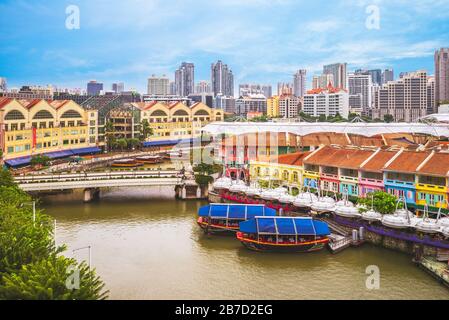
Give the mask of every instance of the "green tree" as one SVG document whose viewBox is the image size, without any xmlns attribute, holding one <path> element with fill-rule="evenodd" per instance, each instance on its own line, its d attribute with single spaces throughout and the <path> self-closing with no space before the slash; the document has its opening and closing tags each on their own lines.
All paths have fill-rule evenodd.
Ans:
<svg viewBox="0 0 449 320">
<path fill-rule="evenodd" d="M 3 284 L 0 288 L 0 299 L 13 300 L 102 300 L 107 298 L 108 292 L 104 290 L 104 284 L 96 274 L 84 263 L 78 264 L 74 259 L 70 259 L 60 256 L 53 255 L 47 259 L 43 259 L 24 266 L 17 272 L 13 274 L 8 274 L 3 277 Z M 79 278 L 79 286 L 77 284 Z"/>
<path fill-rule="evenodd" d="M 394 121 L 394 119 L 393 115 L 389 114 L 385 114 L 387 115 L 384 115 L 384 122 L 386 123 L 390 123 Z"/>
<path fill-rule="evenodd" d="M 105 125 L 105 132 L 107 147 L 109 151 L 115 148 L 115 144 L 116 140 L 114 133 L 114 127 L 112 121 L 108 121 Z"/>
<path fill-rule="evenodd" d="M 374 210 L 382 214 L 392 214 L 395 212 L 398 200 L 395 196 L 385 192 L 379 191 L 375 191 L 377 192 L 367 194 L 365 198 L 359 198 L 357 203 L 366 207 L 367 208 L 371 208 L 372 204 L 374 209 Z M 404 206 L 400 203 L 398 207 L 401 208 Z"/>
<path fill-rule="evenodd" d="M 14 179 L 11 173 L 8 169 L 4 168 L 2 168 L 0 172 L 0 186 L 3 186 L 10 187 L 15 185 Z"/>
<path fill-rule="evenodd" d="M 133 138 L 129 138 L 131 139 L 127 139 L 127 146 L 129 149 L 133 149 L 139 147 L 141 145 L 141 141 L 139 139 Z"/>
<path fill-rule="evenodd" d="M 42 155 L 36 155 L 38 156 L 33 156 L 30 162 L 31 165 L 33 166 L 40 165 L 44 166 L 48 166 L 51 160 L 48 156 Z"/>
<path fill-rule="evenodd" d="M 141 132 L 140 137 L 141 141 L 146 141 L 152 134 L 153 136 L 153 129 L 151 128 L 149 123 L 147 119 L 143 119 L 141 123 Z"/>
<path fill-rule="evenodd" d="M 128 147 L 128 141 L 126 139 L 122 138 L 116 141 L 118 149 L 119 147 L 122 152 Z"/>
</svg>

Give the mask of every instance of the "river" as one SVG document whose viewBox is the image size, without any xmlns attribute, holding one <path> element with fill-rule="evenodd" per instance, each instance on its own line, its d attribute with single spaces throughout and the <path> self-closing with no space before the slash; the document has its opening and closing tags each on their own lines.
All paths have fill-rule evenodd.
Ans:
<svg viewBox="0 0 449 320">
<path fill-rule="evenodd" d="M 92 246 L 92 265 L 105 282 L 111 299 L 449 299 L 449 290 L 414 265 L 408 255 L 365 244 L 359 248 L 350 248 L 336 255 L 330 254 L 327 250 L 308 254 L 282 254 L 253 252 L 246 249 L 232 237 L 204 235 L 196 224 L 196 211 L 206 202 L 196 201 L 178 201 L 174 199 L 174 192 L 168 187 L 146 189 L 136 188 L 103 190 L 99 202 L 84 204 L 79 193 L 43 197 L 42 208 L 57 220 L 56 240 L 58 244 L 66 243 L 69 249 L 64 253 L 79 260 L 88 260 L 88 250 L 71 251 L 86 246 Z M 366 286 L 367 277 L 366 268 L 371 265 L 378 266 L 380 271 L 380 289 L 368 290 Z"/>
</svg>

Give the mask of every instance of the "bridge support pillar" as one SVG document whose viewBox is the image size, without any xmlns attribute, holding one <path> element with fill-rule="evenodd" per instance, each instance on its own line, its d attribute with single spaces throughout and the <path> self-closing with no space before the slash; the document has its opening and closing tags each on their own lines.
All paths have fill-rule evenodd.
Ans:
<svg viewBox="0 0 449 320">
<path fill-rule="evenodd" d="M 100 189 L 96 188 L 88 188 L 84 190 L 84 202 L 86 203 L 99 199 L 100 195 Z"/>
</svg>

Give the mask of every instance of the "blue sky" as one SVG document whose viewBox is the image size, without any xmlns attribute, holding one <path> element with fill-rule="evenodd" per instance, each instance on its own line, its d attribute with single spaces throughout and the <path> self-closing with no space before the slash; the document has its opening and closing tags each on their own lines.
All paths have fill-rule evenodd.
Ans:
<svg viewBox="0 0 449 320">
<path fill-rule="evenodd" d="M 9 88 L 29 84 L 53 84 L 59 87 L 84 88 L 87 81 L 93 79 L 104 82 L 107 90 L 116 81 L 125 82 L 126 89 L 135 88 L 144 92 L 147 78 L 152 74 L 166 74 L 173 78 L 174 69 L 183 61 L 195 62 L 197 80 L 210 79 L 210 63 L 220 58 L 233 68 L 236 83 L 250 82 L 275 84 L 280 81 L 290 81 L 295 69 L 306 68 L 310 77 L 321 72 L 323 63 L 348 62 L 350 71 L 357 68 L 380 68 L 393 67 L 397 76 L 402 71 L 424 69 L 433 74 L 433 53 L 436 48 L 449 46 L 449 0 L 332 0 L 315 0 L 311 1 L 291 0 L 131 0 L 124 1 L 87 0 L 0 0 L 0 77 L 7 77 Z M 65 28 L 66 7 L 72 4 L 80 8 L 80 30 L 69 30 Z M 368 29 L 365 25 L 368 15 L 365 8 L 375 4 L 380 10 L 380 29 Z"/>
</svg>

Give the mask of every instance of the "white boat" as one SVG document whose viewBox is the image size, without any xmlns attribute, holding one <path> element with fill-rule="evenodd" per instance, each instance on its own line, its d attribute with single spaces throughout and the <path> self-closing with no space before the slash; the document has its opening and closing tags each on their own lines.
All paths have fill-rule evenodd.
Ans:
<svg viewBox="0 0 449 320">
<path fill-rule="evenodd" d="M 314 201 L 315 203 L 318 199 L 318 198 L 315 194 L 310 192 L 310 189 L 306 189 L 308 190 L 299 194 L 298 194 L 293 202 L 293 205 L 300 208 L 310 208 L 310 207 Z"/>
<path fill-rule="evenodd" d="M 343 199 L 335 203 L 334 207 L 334 211 L 336 215 L 349 218 L 359 218 L 362 216 L 359 212 L 358 208 L 355 207 L 353 203 L 348 200 L 348 196 L 347 194 L 343 196 Z M 326 198 L 327 202 L 331 203 L 332 202 L 327 199 Z"/>
<path fill-rule="evenodd" d="M 372 200 L 371 209 L 366 211 L 361 214 L 362 219 L 364 220 L 371 221 L 381 221 L 383 216 L 381 213 L 374 210 L 374 196 L 372 196 Z M 366 210 L 367 209 L 366 205 L 357 205 L 358 210 L 362 209 Z"/>
<path fill-rule="evenodd" d="M 213 188 L 218 190 L 219 189 L 228 189 L 231 187 L 232 183 L 232 179 L 227 177 L 223 177 L 218 179 L 213 183 Z"/>
<path fill-rule="evenodd" d="M 449 238 L 449 227 L 446 227 L 441 229 L 441 233 L 445 236 Z"/>
<path fill-rule="evenodd" d="M 437 233 L 439 232 L 441 228 L 437 223 L 437 219 L 433 219 L 429 218 L 428 213 L 428 209 L 427 204 L 424 209 L 424 213 L 422 218 L 414 218 L 415 222 L 413 225 L 414 228 L 419 231 L 424 233 L 428 233 L 432 234 Z"/>
<path fill-rule="evenodd" d="M 272 200 L 277 200 L 278 193 L 273 190 L 275 189 L 266 189 L 261 192 L 261 196 L 260 197 L 265 200 L 274 201 Z"/>
<path fill-rule="evenodd" d="M 369 221 L 381 221 L 383 216 L 382 215 L 382 214 L 372 209 L 371 209 L 367 211 L 362 213 L 361 215 L 362 219 Z"/>
<path fill-rule="evenodd" d="M 398 229 L 402 229 L 407 228 L 411 226 L 411 219 L 413 215 L 407 208 L 405 200 L 401 199 L 399 199 L 396 207 L 396 211 L 392 214 L 384 215 L 381 220 L 382 224 L 388 227 Z M 398 209 L 398 206 L 401 200 L 402 200 L 404 204 L 404 208 L 402 209 Z"/>
<path fill-rule="evenodd" d="M 444 204 L 445 202 L 447 205 L 447 201 L 445 199 L 444 201 L 441 205 L 438 211 L 437 220 L 437 224 L 442 228 L 449 228 L 449 216 L 447 216 L 442 218 L 442 207 Z"/>
<path fill-rule="evenodd" d="M 248 188 L 245 192 L 247 196 L 252 196 L 250 197 L 259 196 L 261 195 L 261 188 L 258 188 L 256 184 L 254 184 Z"/>
<path fill-rule="evenodd" d="M 281 195 L 279 199 L 277 200 L 282 203 L 286 203 L 290 204 L 294 202 L 296 198 L 296 197 L 289 194 L 283 194 L 285 195 Z"/>
<path fill-rule="evenodd" d="M 322 212 L 335 211 L 336 205 L 336 201 L 333 197 L 326 196 L 322 195 L 324 196 L 319 196 L 317 200 L 312 203 L 311 208 L 313 210 L 317 212 Z M 318 191 L 318 194 L 321 195 L 321 191 Z"/>
<path fill-rule="evenodd" d="M 238 181 L 230 186 L 229 191 L 236 193 L 238 193 L 245 192 L 248 188 L 244 181 L 240 180 L 238 180 Z"/>
</svg>

